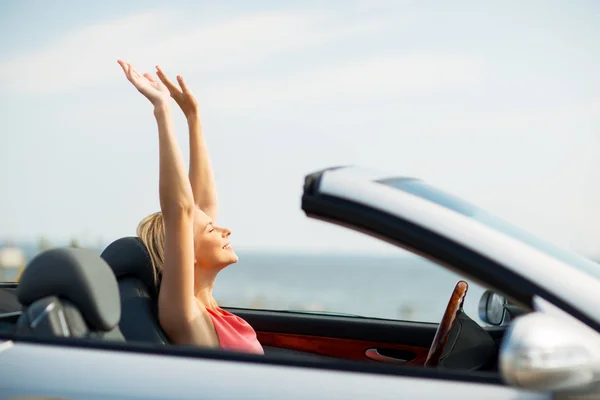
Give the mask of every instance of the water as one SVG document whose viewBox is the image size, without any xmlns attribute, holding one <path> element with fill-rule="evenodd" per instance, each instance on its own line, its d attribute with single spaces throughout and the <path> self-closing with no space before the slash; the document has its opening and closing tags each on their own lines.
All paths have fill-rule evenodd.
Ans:
<svg viewBox="0 0 600 400">
<path fill-rule="evenodd" d="M 439 322 L 456 283 L 461 277 L 433 263 L 418 257 L 394 256 L 338 255 L 319 255 L 240 253 L 240 262 L 230 266 L 220 273 L 215 284 L 214 294 L 219 303 L 225 306 L 280 310 L 308 310 L 344 313 L 370 317 L 427 322 Z M 465 303 L 465 311 L 478 323 L 477 307 L 484 288 L 469 282 L 470 286 Z"/>
</svg>

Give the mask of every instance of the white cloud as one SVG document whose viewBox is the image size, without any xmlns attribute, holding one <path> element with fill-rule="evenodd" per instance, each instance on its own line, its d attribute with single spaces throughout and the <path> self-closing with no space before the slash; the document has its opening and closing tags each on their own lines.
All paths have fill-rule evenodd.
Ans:
<svg viewBox="0 0 600 400">
<path fill-rule="evenodd" d="M 151 68 L 158 62 L 167 67 L 172 66 L 205 72 L 213 72 L 228 68 L 242 68 L 256 61 L 277 55 L 283 56 L 286 52 L 327 45 L 344 38 L 381 31 L 391 26 L 392 20 L 385 16 L 381 19 L 369 19 L 359 24 L 345 24 L 326 15 L 303 12 L 267 12 L 246 14 L 198 27 L 182 25 L 181 15 L 166 10 L 156 10 L 97 24 L 71 32 L 51 44 L 0 64 L 0 86 L 5 90 L 34 94 L 49 94 L 105 84 L 120 77 L 116 62 L 117 57 L 126 59 L 143 69 Z"/>
<path fill-rule="evenodd" d="M 561 105 L 550 107 L 546 106 L 535 109 L 513 110 L 497 110 L 472 112 L 468 110 L 450 117 L 433 119 L 427 122 L 427 129 L 433 132 L 451 131 L 454 135 L 467 136 L 484 136 L 489 139 L 495 136 L 505 141 L 509 138 L 516 137 L 520 138 L 545 136 L 547 138 L 555 138 L 571 136 L 586 136 L 595 135 L 600 119 L 600 100 L 593 100 L 567 106 Z"/>
<path fill-rule="evenodd" d="M 255 119 L 285 120 L 299 112 L 309 112 L 314 119 L 319 109 L 343 106 L 343 110 L 337 111 L 340 118 L 352 118 L 356 123 L 358 116 L 346 115 L 353 112 L 363 103 L 380 110 L 372 110 L 359 121 L 369 121 L 368 114 L 384 119 L 394 118 L 389 124 L 396 124 L 398 119 L 407 118 L 394 106 L 385 103 L 389 100 L 408 99 L 421 95 L 441 94 L 445 91 L 458 90 L 465 91 L 480 84 L 484 69 L 478 60 L 465 57 L 440 55 L 408 54 L 403 56 L 387 56 L 348 62 L 342 59 L 328 64 L 309 65 L 303 68 L 298 67 L 262 78 L 243 77 L 238 80 L 219 79 L 211 80 L 203 77 L 203 72 L 197 71 L 185 75 L 189 82 L 195 82 L 194 89 L 206 115 L 219 115 L 251 117 Z M 69 118 L 90 119 L 97 113 L 98 107 L 102 107 L 103 115 L 112 119 L 123 116 L 125 108 L 130 113 L 139 110 L 145 112 L 148 104 L 137 100 L 127 85 L 123 85 L 119 90 L 128 95 L 114 97 L 108 102 L 96 103 L 93 99 L 69 106 Z M 454 122 L 456 126 L 471 123 L 467 120 L 461 119 Z M 117 74 L 119 82 L 123 78 Z M 203 81 L 205 85 L 196 84 Z"/>
<path fill-rule="evenodd" d="M 348 100 L 362 100 L 373 95 L 380 99 L 391 96 L 395 98 L 455 88 L 466 89 L 478 84 L 483 72 L 480 64 L 477 60 L 464 57 L 436 55 L 408 54 L 404 56 L 388 56 L 349 62 L 340 61 L 336 63 L 294 70 L 284 76 L 275 76 L 268 79 L 251 81 L 236 81 L 225 84 L 221 83 L 203 91 L 210 107 L 233 113 L 248 112 L 267 107 L 286 108 L 299 103 L 309 104 L 322 103 L 331 104 Z"/>
<path fill-rule="evenodd" d="M 122 52 L 126 56 L 126 49 L 138 46 L 146 41 L 153 41 L 157 35 L 154 27 L 161 25 L 164 15 L 158 12 L 147 12 L 133 16 L 97 24 L 72 32 L 45 47 L 17 57 L 0 64 L 0 87 L 20 93 L 42 94 L 62 91 L 77 87 L 84 87 L 105 82 L 116 70 L 116 55 Z M 110 68 L 106 66 L 110 61 Z"/>
</svg>

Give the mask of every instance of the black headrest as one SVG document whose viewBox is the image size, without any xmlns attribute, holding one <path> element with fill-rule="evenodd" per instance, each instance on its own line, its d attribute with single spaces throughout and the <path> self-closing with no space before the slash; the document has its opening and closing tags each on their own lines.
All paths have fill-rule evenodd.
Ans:
<svg viewBox="0 0 600 400">
<path fill-rule="evenodd" d="M 45 251 L 34 258 L 24 270 L 20 280 L 17 295 L 21 304 L 28 307 L 31 303 L 48 296 L 55 296 L 66 299 L 75 305 L 79 310 L 91 329 L 107 331 L 113 329 L 120 320 L 121 312 L 120 298 L 116 279 L 106 262 L 91 250 L 78 248 L 58 248 Z"/>
<path fill-rule="evenodd" d="M 148 289 L 155 293 L 154 274 L 150 256 L 143 242 L 137 237 L 123 237 L 113 242 L 102 252 L 101 256 L 109 265 L 113 271 L 117 279 L 129 276 L 139 278 L 148 288 Z"/>
</svg>

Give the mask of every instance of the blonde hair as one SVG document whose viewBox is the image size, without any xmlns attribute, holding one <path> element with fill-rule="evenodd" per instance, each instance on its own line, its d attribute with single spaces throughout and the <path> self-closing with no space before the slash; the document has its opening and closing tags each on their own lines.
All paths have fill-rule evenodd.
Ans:
<svg viewBox="0 0 600 400">
<path fill-rule="evenodd" d="M 142 241 L 146 247 L 150 256 L 153 269 L 154 280 L 157 285 L 158 283 L 158 279 L 164 267 L 164 254 L 165 236 L 164 219 L 161 212 L 156 212 L 144 218 L 139 224 L 137 228 L 137 235 Z"/>
</svg>

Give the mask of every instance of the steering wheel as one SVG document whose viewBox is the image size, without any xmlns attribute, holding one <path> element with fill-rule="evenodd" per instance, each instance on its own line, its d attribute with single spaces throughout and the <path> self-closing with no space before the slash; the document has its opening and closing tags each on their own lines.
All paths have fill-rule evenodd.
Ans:
<svg viewBox="0 0 600 400">
<path fill-rule="evenodd" d="M 438 327 L 424 365 L 426 367 L 437 367 L 440 363 L 443 352 L 453 326 L 460 311 L 462 310 L 464 301 L 468 290 L 468 286 L 467 282 L 460 280 L 455 286 L 451 297 L 449 301 L 441 322 Z"/>
</svg>

